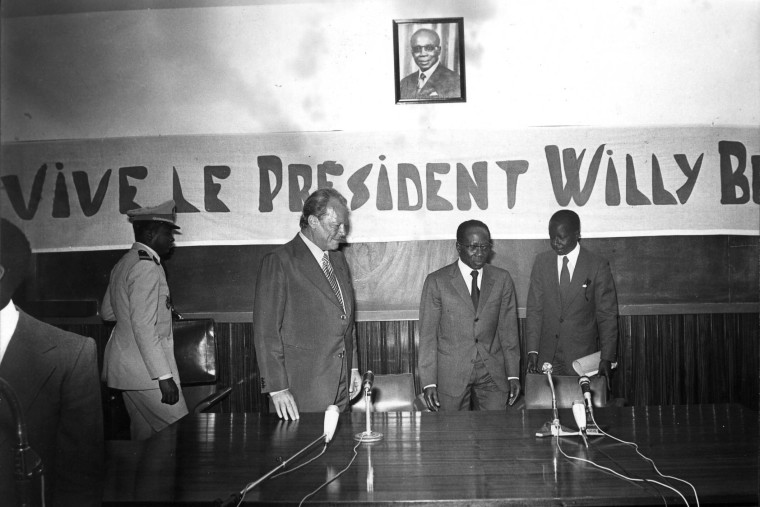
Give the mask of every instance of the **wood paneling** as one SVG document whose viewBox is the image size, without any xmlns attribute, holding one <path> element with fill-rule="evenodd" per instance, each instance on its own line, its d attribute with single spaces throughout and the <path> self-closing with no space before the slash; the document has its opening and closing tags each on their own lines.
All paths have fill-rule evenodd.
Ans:
<svg viewBox="0 0 760 507">
<path fill-rule="evenodd" d="M 738 402 L 757 411 L 759 386 L 758 365 L 760 335 L 758 314 L 734 314 L 662 315 L 620 316 L 619 365 L 612 381 L 613 397 L 625 399 L 627 404 L 636 406 L 682 404 L 728 403 Z M 233 387 L 232 394 L 212 410 L 221 413 L 268 412 L 268 400 L 260 392 L 259 376 L 254 349 L 251 323 L 216 323 L 219 358 L 219 385 Z M 377 374 L 410 372 L 414 374 L 416 392 L 421 390 L 417 368 L 417 354 L 419 337 L 417 321 L 358 322 L 359 356 L 361 371 L 371 370 Z M 125 435 L 124 414 L 104 389 L 103 398 L 105 407 L 106 433 L 112 437 Z M 99 363 L 102 367 L 103 351 L 110 333 L 110 325 L 66 325 L 61 327 L 76 333 L 94 338 L 98 344 Z M 524 352 L 524 319 L 520 319 L 521 348 Z M 525 370 L 525 357 L 521 360 L 521 372 Z"/>
<path fill-rule="evenodd" d="M 585 246 L 610 260 L 622 314 L 655 313 L 674 313 L 667 310 L 644 311 L 628 310 L 630 306 L 657 307 L 675 305 L 680 313 L 740 312 L 731 306 L 753 305 L 756 312 L 758 301 L 760 238 L 739 236 L 669 236 L 665 237 L 591 238 L 582 240 Z M 427 241 L 360 243 L 345 245 L 344 251 L 352 271 L 358 311 L 363 315 L 384 315 L 364 320 L 387 320 L 416 319 L 425 275 L 457 259 L 454 238 L 444 241 Z M 250 320 L 257 272 L 261 257 L 272 249 L 273 245 L 179 247 L 165 264 L 175 306 L 180 313 L 197 316 L 240 315 L 239 321 Z M 107 286 L 109 272 L 124 251 L 92 251 L 35 254 L 36 275 L 24 292 L 27 300 L 101 300 Z M 495 240 L 492 264 L 509 271 L 515 283 L 519 308 L 524 309 L 528 291 L 530 273 L 535 254 L 549 248 L 548 240 Z"/>
</svg>

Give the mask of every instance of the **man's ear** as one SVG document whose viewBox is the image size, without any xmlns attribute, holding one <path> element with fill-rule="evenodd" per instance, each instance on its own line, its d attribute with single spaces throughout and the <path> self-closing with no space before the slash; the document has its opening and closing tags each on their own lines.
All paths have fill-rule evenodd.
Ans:
<svg viewBox="0 0 760 507">
<path fill-rule="evenodd" d="M 153 229 L 149 229 L 144 232 L 143 237 L 144 241 L 142 242 L 147 245 L 152 247 L 152 243 L 155 237 L 155 232 Z"/>
<path fill-rule="evenodd" d="M 315 215 L 310 215 L 307 219 L 307 221 L 309 225 L 309 227 L 313 229 L 317 227 L 319 220 Z"/>
<path fill-rule="evenodd" d="M 0 266 L 0 279 L 1 281 L 4 275 L 5 271 L 5 270 L 3 266 L 1 264 Z"/>
</svg>

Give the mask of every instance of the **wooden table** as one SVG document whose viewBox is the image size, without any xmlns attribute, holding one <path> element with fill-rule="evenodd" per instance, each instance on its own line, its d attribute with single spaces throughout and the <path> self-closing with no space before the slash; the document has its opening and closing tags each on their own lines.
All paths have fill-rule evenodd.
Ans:
<svg viewBox="0 0 760 507">
<path fill-rule="evenodd" d="M 381 442 L 359 445 L 357 458 L 347 471 L 307 500 L 306 504 L 406 504 L 423 505 L 447 501 L 451 505 L 665 505 L 684 505 L 683 499 L 669 489 L 650 483 L 633 483 L 562 455 L 587 458 L 626 475 L 657 480 L 675 486 L 693 506 L 697 504 L 691 488 L 677 481 L 661 479 L 632 448 L 605 437 L 592 437 L 587 449 L 579 437 L 539 438 L 534 435 L 551 416 L 549 409 L 515 412 L 401 413 L 377 413 L 372 415 L 372 429 L 385 435 Z M 205 414 L 185 419 L 146 442 L 107 441 L 107 477 L 104 500 L 111 505 L 213 504 L 214 499 L 225 499 L 279 465 L 322 434 L 324 414 L 302 414 L 300 421 L 286 422 L 257 414 Z M 596 409 L 596 421 L 612 435 L 638 443 L 641 452 L 654 460 L 662 473 L 690 481 L 696 488 L 700 504 L 758 505 L 758 413 L 736 405 L 694 405 Z M 355 436 L 366 428 L 364 413 L 342 413 L 335 436 L 323 456 L 297 471 L 266 481 L 246 494 L 245 503 L 295 504 L 337 474 L 352 460 Z M 570 410 L 560 410 L 560 420 L 564 426 L 576 427 Z M 323 446 L 319 445 L 308 457 L 316 456 Z"/>
</svg>

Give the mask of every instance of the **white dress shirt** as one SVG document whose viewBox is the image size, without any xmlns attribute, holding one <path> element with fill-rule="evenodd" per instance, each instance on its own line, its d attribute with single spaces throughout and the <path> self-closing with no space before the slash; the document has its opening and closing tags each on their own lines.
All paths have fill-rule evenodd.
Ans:
<svg viewBox="0 0 760 507">
<path fill-rule="evenodd" d="M 15 306 L 11 300 L 0 312 L 0 364 L 3 358 L 17 325 L 19 317 L 19 313 Z"/>
</svg>

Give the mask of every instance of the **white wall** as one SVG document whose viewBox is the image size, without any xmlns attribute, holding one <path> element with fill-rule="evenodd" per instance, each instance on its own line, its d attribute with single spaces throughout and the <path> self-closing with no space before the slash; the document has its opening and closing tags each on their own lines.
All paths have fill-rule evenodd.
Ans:
<svg viewBox="0 0 760 507">
<path fill-rule="evenodd" d="M 0 131 L 2 142 L 110 137 L 317 131 L 398 131 L 445 129 L 499 129 L 532 126 L 569 125 L 613 126 L 680 125 L 759 126 L 760 114 L 760 2 L 752 0 L 495 1 L 397 1 L 353 1 L 253 2 L 237 6 L 101 11 L 3 18 L 2 23 L 1 114 Z M 464 17 L 467 103 L 398 106 L 394 101 L 392 20 L 433 17 Z"/>
</svg>

